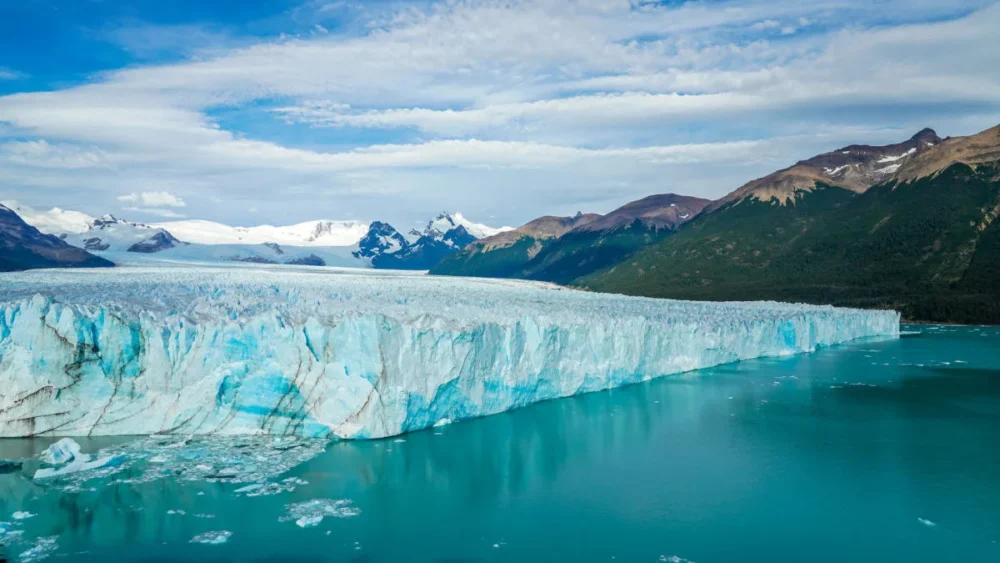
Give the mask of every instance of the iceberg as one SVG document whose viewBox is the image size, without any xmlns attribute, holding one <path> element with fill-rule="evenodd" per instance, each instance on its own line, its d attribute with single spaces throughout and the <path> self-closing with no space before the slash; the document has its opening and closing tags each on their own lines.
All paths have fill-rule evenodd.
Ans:
<svg viewBox="0 0 1000 563">
<path fill-rule="evenodd" d="M 125 461 L 124 456 L 108 456 L 95 459 L 89 454 L 82 453 L 80 445 L 70 438 L 63 438 L 57 442 L 49 446 L 41 455 L 42 460 L 49 464 L 63 466 L 38 469 L 34 475 L 34 479 L 45 479 L 63 476 L 75 473 L 119 466 Z"/>
<path fill-rule="evenodd" d="M 55 270 L 8 274 L 0 278 L 0 437 L 111 435 L 263 435 L 314 438 L 374 439 L 512 409 L 539 401 L 617 387 L 653 378 L 757 357 L 791 355 L 866 337 L 898 337 L 900 316 L 894 312 L 763 302 L 686 302 L 590 293 L 532 282 L 273 266 L 221 267 L 138 267 L 98 270 Z"/>
</svg>

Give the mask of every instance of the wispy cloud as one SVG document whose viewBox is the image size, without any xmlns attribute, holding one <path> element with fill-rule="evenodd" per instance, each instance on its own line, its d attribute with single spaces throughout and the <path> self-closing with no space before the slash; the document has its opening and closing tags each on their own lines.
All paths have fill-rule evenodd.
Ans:
<svg viewBox="0 0 1000 563">
<path fill-rule="evenodd" d="M 117 200 L 121 202 L 130 203 L 136 203 L 150 207 L 186 207 L 184 200 L 166 191 L 131 193 L 118 196 Z"/>
<path fill-rule="evenodd" d="M 23 78 L 22 74 L 6 67 L 0 66 L 0 80 L 15 80 Z"/>
</svg>

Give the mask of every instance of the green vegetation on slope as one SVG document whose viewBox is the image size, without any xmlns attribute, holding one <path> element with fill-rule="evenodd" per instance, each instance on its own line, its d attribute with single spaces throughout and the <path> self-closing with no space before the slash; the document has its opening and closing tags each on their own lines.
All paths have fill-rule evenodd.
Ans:
<svg viewBox="0 0 1000 563">
<path fill-rule="evenodd" d="M 528 235 L 505 247 L 482 250 L 481 245 L 475 243 L 443 260 L 431 270 L 431 274 L 529 279 L 565 284 L 618 262 L 673 232 L 666 228 L 655 229 L 637 220 L 629 224 L 610 231 L 572 231 L 558 238 L 537 239 Z"/>
<path fill-rule="evenodd" d="M 461 250 L 446 257 L 431 269 L 431 274 L 461 276 L 509 278 L 522 277 L 523 268 L 539 250 L 551 244 L 555 239 L 539 239 L 529 236 L 524 236 L 508 246 L 482 251 L 482 243 L 474 243 Z"/>
<path fill-rule="evenodd" d="M 545 246 L 536 256 L 526 263 L 516 277 L 565 284 L 586 275 L 617 263 L 673 232 L 666 228 L 657 229 L 646 225 L 641 220 L 635 220 L 631 224 L 609 231 L 571 231 L 556 241 Z"/>
<path fill-rule="evenodd" d="M 1000 238 L 996 218 L 1000 195 L 997 165 L 981 165 L 975 169 L 959 163 L 938 174 L 896 186 L 895 181 L 878 185 L 859 195 L 840 188 L 820 185 L 812 192 L 800 192 L 793 205 L 744 199 L 697 218 L 675 234 L 602 271 L 576 280 L 574 284 L 596 290 L 659 297 L 718 300 L 772 299 L 864 307 L 889 307 L 901 310 L 910 319 L 965 322 L 999 322 L 997 273 L 1000 268 Z"/>
</svg>

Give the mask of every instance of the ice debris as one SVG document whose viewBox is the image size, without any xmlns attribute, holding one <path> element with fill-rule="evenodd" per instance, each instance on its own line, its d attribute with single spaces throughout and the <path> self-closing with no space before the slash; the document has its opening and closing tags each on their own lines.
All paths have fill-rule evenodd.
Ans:
<svg viewBox="0 0 1000 563">
<path fill-rule="evenodd" d="M 344 499 L 339 500 L 325 499 L 315 499 L 284 506 L 288 514 L 279 518 L 279 522 L 294 521 L 301 528 L 317 526 L 325 517 L 346 518 L 360 515 L 360 510 L 352 506 L 352 501 Z"/>
<path fill-rule="evenodd" d="M 195 543 L 213 545 L 219 545 L 227 542 L 232 535 L 232 532 L 224 530 L 212 531 L 196 535 L 191 539 L 189 543 Z"/>
<path fill-rule="evenodd" d="M 272 494 L 290 491 L 307 482 L 291 476 L 273 484 L 270 480 L 323 452 L 328 444 L 328 440 L 291 437 L 247 436 L 215 436 L 195 437 L 180 443 L 173 439 L 155 436 L 143 438 L 101 450 L 98 454 L 102 460 L 110 458 L 116 461 L 99 470 L 60 473 L 45 482 L 66 492 L 79 492 L 91 488 L 85 483 L 100 478 L 109 478 L 106 482 L 110 484 L 135 484 L 149 482 L 168 477 L 182 481 L 224 482 L 245 485 L 258 484 Z"/>
<path fill-rule="evenodd" d="M 251 497 L 269 496 L 287 492 L 291 492 L 295 490 L 297 486 L 308 485 L 307 481 L 294 477 L 290 477 L 277 482 L 255 483 L 239 488 L 234 491 L 236 494 Z"/>
<path fill-rule="evenodd" d="M 928 519 L 922 518 L 918 518 L 918 522 L 928 527 L 936 527 L 936 523 Z"/>
<path fill-rule="evenodd" d="M 31 518 L 37 515 L 26 511 L 25 511 L 17 511 L 12 514 L 12 518 L 15 520 L 23 520 Z"/>
<path fill-rule="evenodd" d="M 29 563 L 47 558 L 58 549 L 57 536 L 41 537 L 37 539 L 32 547 L 20 554 L 19 559 L 22 563 Z"/>
</svg>

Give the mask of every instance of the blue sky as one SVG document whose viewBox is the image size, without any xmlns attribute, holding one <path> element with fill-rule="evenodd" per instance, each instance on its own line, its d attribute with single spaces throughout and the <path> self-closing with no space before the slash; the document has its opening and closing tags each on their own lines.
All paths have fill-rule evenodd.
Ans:
<svg viewBox="0 0 1000 563">
<path fill-rule="evenodd" d="M 0 4 L 0 197 L 43 208 L 55 206 L 149 221 L 179 216 L 246 224 L 283 224 L 318 218 L 388 220 L 406 228 L 446 208 L 490 224 L 519 224 L 542 214 L 605 211 L 646 194 L 672 192 L 716 198 L 753 178 L 812 155 L 850 143 L 899 141 L 928 125 L 943 135 L 969 134 L 1000 123 L 1000 3 L 984 1 L 852 0 L 657 2 L 618 0 L 394 2 L 311 1 L 140 2 L 27 0 Z"/>
</svg>

